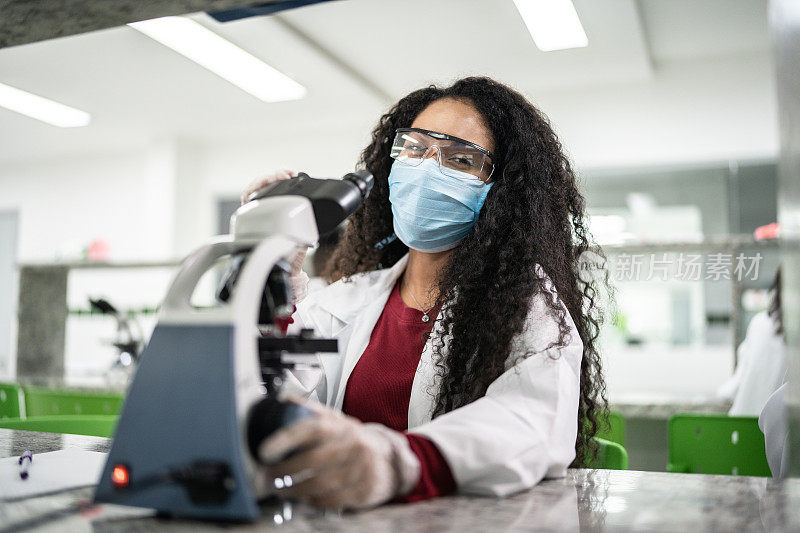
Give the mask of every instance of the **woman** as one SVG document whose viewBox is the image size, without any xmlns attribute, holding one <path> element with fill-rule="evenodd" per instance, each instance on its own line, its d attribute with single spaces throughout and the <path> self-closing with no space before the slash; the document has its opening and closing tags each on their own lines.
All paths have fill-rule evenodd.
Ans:
<svg viewBox="0 0 800 533">
<path fill-rule="evenodd" d="M 569 464 L 584 465 L 605 399 L 596 339 L 599 321 L 586 310 L 596 310 L 596 289 L 578 278 L 577 257 L 590 248 L 583 203 L 573 171 L 547 119 L 520 94 L 491 79 L 471 77 L 445 88 L 429 87 L 410 93 L 381 118 L 360 161 L 376 177 L 371 195 L 353 216 L 329 265 L 335 283 L 296 302 L 295 325 L 314 328 L 319 335 L 338 337 L 340 354 L 320 356 L 323 375 L 295 373 L 291 385 L 319 400 L 314 417 L 285 428 L 264 442 L 260 452 L 278 492 L 323 507 L 369 507 L 394 499 L 413 501 L 453 492 L 504 495 L 531 487 L 545 477 L 563 476 Z M 293 270 L 296 293 L 304 294 L 299 257 Z M 254 183 L 249 190 L 291 175 L 285 171 Z"/>
<path fill-rule="evenodd" d="M 771 299 L 769 309 L 755 315 L 749 323 L 745 338 L 738 349 L 739 362 L 732 379 L 736 387 L 731 408 L 729 412 L 729 416 L 758 416 L 770 396 L 784 383 L 788 366 L 783 332 L 781 302 L 781 276 L 779 268 L 770 289 Z"/>
</svg>

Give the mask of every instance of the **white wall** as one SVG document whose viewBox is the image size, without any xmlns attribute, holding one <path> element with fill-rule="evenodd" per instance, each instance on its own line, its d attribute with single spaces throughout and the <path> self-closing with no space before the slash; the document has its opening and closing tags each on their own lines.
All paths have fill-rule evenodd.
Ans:
<svg viewBox="0 0 800 533">
<path fill-rule="evenodd" d="M 579 168 L 590 169 L 725 161 L 729 159 L 759 159 L 775 157 L 778 152 L 777 104 L 773 70 L 769 55 L 765 53 L 706 60 L 684 60 L 665 63 L 654 70 L 653 79 L 646 82 L 597 87 L 593 89 L 528 95 L 550 117 L 560 134 L 564 144 Z"/>
<path fill-rule="evenodd" d="M 56 161 L 29 161 L 4 166 L 0 171 L 0 208 L 18 209 L 20 229 L 18 257 L 21 262 L 52 260 L 65 243 L 72 241 L 88 242 L 96 237 L 114 239 L 115 256 L 132 257 L 146 246 L 148 236 L 142 233 L 133 221 L 141 217 L 142 208 L 148 203 L 147 197 L 140 186 L 144 163 L 143 157 L 138 154 L 108 154 L 90 158 L 65 159 Z"/>
<path fill-rule="evenodd" d="M 601 348 L 609 401 L 620 403 L 659 402 L 681 400 L 686 401 L 715 399 L 716 390 L 732 376 L 732 350 L 729 346 L 711 345 L 675 346 L 651 343 L 640 347 L 624 347 L 620 349 Z"/>
<path fill-rule="evenodd" d="M 110 241 L 112 259 L 118 261 L 140 261 L 179 258 L 213 234 L 216 220 L 216 199 L 237 196 L 250 181 L 272 170 L 290 168 L 318 176 L 335 177 L 353 169 L 369 131 L 352 128 L 343 130 L 316 131 L 262 138 L 210 148 L 182 140 L 167 139 L 154 142 L 148 150 L 45 160 L 19 161 L 0 167 L 0 209 L 18 210 L 20 219 L 18 259 L 21 263 L 56 261 L 71 242 L 85 244 L 98 237 Z"/>
<path fill-rule="evenodd" d="M 18 282 L 16 267 L 17 239 L 18 232 L 17 215 L 15 211 L 0 209 L 0 375 L 15 373 L 14 360 L 11 355 L 16 337 L 16 297 Z"/>
</svg>

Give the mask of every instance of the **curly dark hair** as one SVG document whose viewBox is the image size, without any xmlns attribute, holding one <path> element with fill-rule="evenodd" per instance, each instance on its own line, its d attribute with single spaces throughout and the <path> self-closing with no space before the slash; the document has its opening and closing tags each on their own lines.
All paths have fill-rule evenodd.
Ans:
<svg viewBox="0 0 800 533">
<path fill-rule="evenodd" d="M 783 336 L 784 333 L 782 306 L 782 299 L 781 295 L 782 291 L 781 268 L 779 267 L 776 272 L 774 279 L 770 287 L 771 294 L 771 298 L 768 309 L 768 315 L 772 318 L 776 325 L 775 334 Z"/>
<path fill-rule="evenodd" d="M 441 385 L 435 404 L 434 417 L 483 397 L 489 385 L 504 372 L 514 337 L 522 332 L 532 299 L 536 294 L 545 293 L 546 277 L 535 272 L 534 265 L 539 264 L 552 282 L 576 326 L 583 345 L 575 466 L 585 466 L 594 454 L 592 442 L 607 409 L 601 363 L 596 344 L 599 331 L 598 289 L 592 280 L 581 281 L 578 257 L 590 249 L 602 257 L 587 229 L 584 198 L 579 191 L 574 172 L 547 118 L 521 94 L 488 77 L 467 77 L 445 88 L 432 85 L 408 94 L 381 117 L 359 162 L 375 176 L 374 186 L 369 197 L 352 216 L 341 241 L 328 264 L 328 278 L 335 279 L 390 266 L 405 254 L 408 248 L 398 240 L 388 246 L 383 245 L 393 233 L 393 216 L 390 208 L 388 177 L 393 161 L 389 155 L 396 128 L 409 127 L 420 112 L 437 99 L 452 98 L 469 104 L 480 112 L 494 139 L 495 185 L 490 191 L 473 231 L 455 249 L 439 277 L 438 307 L 447 304 L 448 311 L 439 318 L 442 335 L 434 349 Z M 544 298 L 559 326 L 559 338 L 550 346 L 563 346 L 569 343 L 569 329 L 563 308 L 551 298 Z M 446 351 L 443 342 L 450 337 Z"/>
</svg>

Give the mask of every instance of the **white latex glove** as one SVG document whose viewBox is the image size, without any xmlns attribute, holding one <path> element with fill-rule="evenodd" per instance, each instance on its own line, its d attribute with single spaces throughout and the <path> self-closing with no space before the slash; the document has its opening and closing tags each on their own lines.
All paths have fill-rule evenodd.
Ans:
<svg viewBox="0 0 800 533">
<path fill-rule="evenodd" d="M 301 269 L 308 250 L 301 249 L 291 262 L 291 267 L 290 280 L 294 299 L 292 303 L 296 304 L 301 301 L 307 296 L 308 288 L 309 276 Z M 268 184 L 276 181 L 289 179 L 297 175 L 297 172 L 286 169 L 282 169 L 252 181 L 241 195 L 241 200 L 242 204 L 246 203 L 248 196 Z"/>
<path fill-rule="evenodd" d="M 309 276 L 301 269 L 307 253 L 307 249 L 301 249 L 291 262 L 290 281 L 293 297 L 294 298 L 293 303 L 296 304 L 303 300 L 307 296 L 308 290 Z"/>
<path fill-rule="evenodd" d="M 249 195 L 267 185 L 276 181 L 289 179 L 296 176 L 298 172 L 287 169 L 280 169 L 256 179 L 251 182 L 246 188 L 242 194 L 240 199 L 242 204 L 246 203 L 247 199 Z"/>
<path fill-rule="evenodd" d="M 366 508 L 373 507 L 410 492 L 420 479 L 420 465 L 405 436 L 380 424 L 364 424 L 354 418 L 318 404 L 305 404 L 316 413 L 315 417 L 303 420 L 279 431 L 263 442 L 259 449 L 259 457 L 266 464 L 267 486 L 274 487 L 273 492 L 281 497 L 302 499 L 320 508 Z M 296 450 L 295 455 L 281 461 L 288 453 Z"/>
</svg>

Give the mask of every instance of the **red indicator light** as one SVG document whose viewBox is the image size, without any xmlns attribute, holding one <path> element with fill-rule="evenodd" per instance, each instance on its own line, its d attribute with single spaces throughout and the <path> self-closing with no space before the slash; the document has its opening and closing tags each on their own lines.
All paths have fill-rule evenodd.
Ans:
<svg viewBox="0 0 800 533">
<path fill-rule="evenodd" d="M 125 488 L 129 485 L 130 477 L 128 467 L 124 465 L 119 464 L 114 466 L 111 475 L 111 479 L 112 483 L 116 488 L 120 489 Z"/>
</svg>

